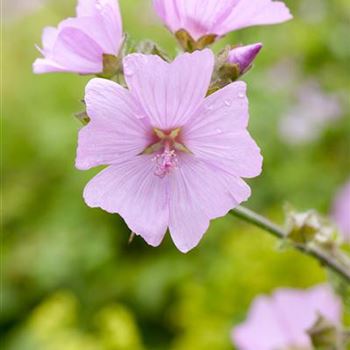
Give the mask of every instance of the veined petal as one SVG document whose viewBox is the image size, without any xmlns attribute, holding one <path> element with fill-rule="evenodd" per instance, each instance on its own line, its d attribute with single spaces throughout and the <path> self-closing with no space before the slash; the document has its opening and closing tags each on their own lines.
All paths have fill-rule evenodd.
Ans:
<svg viewBox="0 0 350 350">
<path fill-rule="evenodd" d="M 153 0 L 155 10 L 159 16 L 167 26 L 174 33 L 181 29 L 185 29 L 196 41 L 203 36 L 210 34 L 217 34 L 214 30 L 216 25 L 224 20 L 227 15 L 230 14 L 235 5 L 240 0 L 218 0 L 214 1 L 210 0 Z"/>
<path fill-rule="evenodd" d="M 129 159 L 138 155 L 152 142 L 152 129 L 145 118 L 144 120 L 137 119 L 136 103 L 128 90 L 113 82 L 103 79 L 96 79 L 90 81 L 86 88 L 85 101 L 88 115 L 91 120 L 89 124 L 81 129 L 79 133 L 79 138 L 76 163 L 77 168 L 83 170 L 100 165 L 108 165 L 120 162 L 123 159 Z"/>
<path fill-rule="evenodd" d="M 292 18 L 291 14 L 286 6 L 283 2 L 270 0 L 167 0 L 153 0 L 155 10 L 159 16 L 170 30 L 174 33 L 181 29 L 185 29 L 196 40 L 205 35 L 211 34 L 222 36 L 234 30 L 255 25 L 271 24 L 284 22 Z"/>
<path fill-rule="evenodd" d="M 165 130 L 181 127 L 193 116 L 206 95 L 212 75 L 214 64 L 214 54 L 209 50 L 204 50 L 189 54 L 183 54 L 179 56 L 170 64 L 164 61 L 157 56 L 144 55 L 140 54 L 131 54 L 124 59 L 124 70 L 127 83 L 132 93 L 140 102 L 143 108 L 145 114 L 150 120 L 153 127 Z"/>
<path fill-rule="evenodd" d="M 68 71 L 84 74 L 95 73 L 100 73 L 103 69 L 103 64 L 102 60 L 103 54 L 102 48 L 92 39 L 80 30 L 78 28 L 63 28 L 59 33 L 55 42 L 53 49 L 48 58 L 54 61 L 59 65 L 63 67 Z"/>
<path fill-rule="evenodd" d="M 282 23 L 293 18 L 287 6 L 282 1 L 266 0 L 240 0 L 234 8 L 229 16 L 221 23 L 217 24 L 215 32 L 220 35 L 224 35 L 235 30 L 252 26 Z"/>
<path fill-rule="evenodd" d="M 210 220 L 219 217 L 226 215 L 228 211 L 232 209 L 245 200 L 250 197 L 250 188 L 239 178 L 211 166 L 204 162 L 197 160 L 193 155 L 182 155 L 178 168 L 169 176 L 170 196 L 169 207 L 170 205 L 169 229 L 173 240 L 178 249 L 183 252 L 187 252 L 197 245 L 208 228 Z"/>
<path fill-rule="evenodd" d="M 109 39 L 110 45 L 110 49 L 109 47 L 110 52 L 105 52 L 108 53 L 114 54 L 117 56 L 123 42 L 123 36 L 122 19 L 119 4 L 119 0 L 100 0 L 101 7 L 100 7 L 99 11 L 104 27 L 106 30 L 106 34 Z"/>
<path fill-rule="evenodd" d="M 199 111 L 193 119 L 184 127 L 182 136 L 185 145 L 197 157 L 229 172 L 236 176 L 249 178 L 257 176 L 261 173 L 262 167 L 262 158 L 259 148 L 246 129 L 249 117 L 248 110 L 248 101 L 246 95 L 246 84 L 242 82 L 235 82 L 220 90 L 207 98 Z"/>
<path fill-rule="evenodd" d="M 103 47 L 105 54 L 118 55 L 123 39 L 122 19 L 118 0 L 80 0 L 77 7 L 77 18 L 74 19 L 81 29 Z"/>
<path fill-rule="evenodd" d="M 111 33 L 111 28 L 112 23 L 105 23 L 106 18 L 102 16 L 101 12 L 109 12 L 109 16 L 112 17 L 113 13 L 107 8 L 101 8 L 100 12 L 98 12 L 96 16 L 92 17 L 84 17 L 70 18 L 63 21 L 59 24 L 58 30 L 61 31 L 67 28 L 74 28 L 80 31 L 95 42 L 99 49 L 103 53 L 117 56 L 122 42 L 122 33 L 120 29 L 120 31 Z"/>
<path fill-rule="evenodd" d="M 43 73 L 57 71 L 63 71 L 84 74 L 95 74 L 103 72 L 103 54 L 118 56 L 123 41 L 122 24 L 118 0 L 80 0 L 77 9 L 78 17 L 66 19 L 60 23 L 57 29 L 52 27 L 45 27 L 42 39 L 43 43 L 43 49 L 38 49 L 43 55 L 45 59 L 39 59 L 34 63 L 33 68 L 35 73 Z"/>
<path fill-rule="evenodd" d="M 103 171 L 90 181 L 86 187 L 84 193 L 84 198 L 87 204 L 91 207 L 99 207 L 110 213 L 119 213 L 123 218 L 131 230 L 145 239 L 147 243 L 153 246 L 158 246 L 161 242 L 166 232 L 168 221 L 169 213 L 167 201 L 167 179 L 162 179 L 154 175 L 154 164 L 152 161 L 152 156 L 138 156 L 131 159 L 109 167 Z"/>
</svg>

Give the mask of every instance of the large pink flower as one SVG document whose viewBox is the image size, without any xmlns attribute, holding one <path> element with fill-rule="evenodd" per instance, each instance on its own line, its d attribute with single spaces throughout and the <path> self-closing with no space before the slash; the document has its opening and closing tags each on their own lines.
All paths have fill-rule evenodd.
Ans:
<svg viewBox="0 0 350 350">
<path fill-rule="evenodd" d="M 100 165 L 109 165 L 86 186 L 84 194 L 85 202 L 92 207 L 100 207 L 111 213 L 119 213 L 132 231 L 141 236 L 151 245 L 158 247 L 169 227 L 171 237 L 180 251 L 186 252 L 196 246 L 206 231 L 210 220 L 222 216 L 250 196 L 250 189 L 240 177 L 254 177 L 261 173 L 262 158 L 259 149 L 247 131 L 248 117 L 248 105 L 245 82 L 234 83 L 206 98 L 214 66 L 214 54 L 209 50 L 180 55 L 170 65 L 157 56 L 137 54 L 128 55 L 124 60 L 124 69 L 128 90 L 113 82 L 101 79 L 94 79 L 87 85 L 85 100 L 91 122 L 79 132 L 76 167 L 83 170 Z"/>
<path fill-rule="evenodd" d="M 292 17 L 288 9 L 283 2 L 268 0 L 153 0 L 155 9 L 157 13 L 173 34 L 182 29 L 186 30 L 195 40 L 207 35 L 215 35 L 219 37 L 235 30 L 251 26 L 280 23 L 291 19 Z"/>
<path fill-rule="evenodd" d="M 315 323 L 320 315 L 337 327 L 341 324 L 342 305 L 339 299 L 327 285 L 321 285 L 308 290 L 279 289 L 270 297 L 260 296 L 255 299 L 252 305 L 246 322 L 237 327 L 233 330 L 232 337 L 235 345 L 241 350 L 269 350 L 282 349 L 312 349 L 311 342 L 307 332 Z"/>
<path fill-rule="evenodd" d="M 123 41 L 122 22 L 119 7 L 118 0 L 79 0 L 77 11 L 77 17 L 64 20 L 59 24 L 58 28 L 50 27 L 45 27 L 42 39 L 44 48 L 40 50 L 44 58 L 39 58 L 34 62 L 33 69 L 35 73 L 62 72 L 73 72 L 83 74 L 95 74 L 103 72 L 103 54 L 118 56 L 119 51 Z"/>
<path fill-rule="evenodd" d="M 340 230 L 343 237 L 346 242 L 350 243 L 350 180 L 339 192 L 336 197 L 333 207 L 332 215 L 334 219 Z"/>
</svg>

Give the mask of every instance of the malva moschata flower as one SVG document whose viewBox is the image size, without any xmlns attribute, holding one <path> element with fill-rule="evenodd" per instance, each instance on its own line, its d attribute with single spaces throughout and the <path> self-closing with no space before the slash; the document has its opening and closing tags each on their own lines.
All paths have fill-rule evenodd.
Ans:
<svg viewBox="0 0 350 350">
<path fill-rule="evenodd" d="M 284 289 L 278 289 L 271 297 L 265 296 L 258 296 L 253 302 L 249 312 L 247 320 L 242 324 L 234 328 L 232 335 L 233 342 L 237 346 L 238 350 L 251 350 L 300 349 L 311 350 L 313 349 L 310 338 L 307 331 L 314 326 L 320 316 L 336 326 L 341 325 L 342 306 L 340 300 L 328 285 L 320 285 L 308 290 Z"/>
<path fill-rule="evenodd" d="M 83 74 L 98 74 L 104 72 L 104 62 L 106 58 L 117 57 L 123 42 L 123 38 L 122 23 L 118 1 L 116 0 L 79 0 L 77 8 L 77 17 L 73 18 L 69 18 L 61 22 L 57 28 L 53 27 L 45 27 L 42 38 L 43 48 L 39 49 L 44 57 L 36 60 L 33 65 L 34 72 L 38 74 L 53 72 L 71 72 Z"/>
<path fill-rule="evenodd" d="M 259 25 L 274 24 L 289 21 L 292 17 L 289 10 L 283 2 L 270 0 L 153 0 L 155 10 L 158 15 L 171 32 L 175 34 L 181 31 L 186 31 L 192 39 L 196 42 L 203 40 L 207 42 L 204 38 L 212 37 L 212 41 L 229 33 L 242 28 Z"/>
<path fill-rule="evenodd" d="M 261 173 L 262 157 L 259 149 L 247 130 L 248 120 L 248 101 L 246 95 L 246 83 L 236 81 L 206 98 L 214 67 L 214 54 L 209 49 L 179 55 L 171 64 L 154 55 L 132 54 L 125 57 L 123 64 L 127 89 L 111 81 L 95 78 L 87 85 L 85 100 L 90 123 L 80 130 L 77 153 L 76 168 L 84 170 L 101 165 L 108 166 L 88 184 L 84 192 L 85 201 L 91 207 L 99 207 L 110 213 L 119 213 L 133 232 L 141 236 L 152 246 L 159 246 L 168 228 L 175 244 L 181 252 L 186 252 L 197 245 L 208 228 L 210 220 L 223 216 L 250 196 L 250 187 L 241 179 L 255 177 Z"/>
</svg>

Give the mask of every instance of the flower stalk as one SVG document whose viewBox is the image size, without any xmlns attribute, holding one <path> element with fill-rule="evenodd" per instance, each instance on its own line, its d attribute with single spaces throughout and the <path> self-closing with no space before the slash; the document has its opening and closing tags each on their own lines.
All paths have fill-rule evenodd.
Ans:
<svg viewBox="0 0 350 350">
<path fill-rule="evenodd" d="M 297 243 L 287 238 L 287 234 L 284 229 L 262 216 L 245 207 L 240 206 L 230 211 L 230 214 L 267 232 L 279 239 L 288 240 L 291 246 L 303 253 L 316 259 L 323 265 L 332 270 L 344 279 L 348 283 L 350 284 L 350 262 L 349 258 L 339 251 L 333 251 L 331 252 L 313 243 Z"/>
</svg>

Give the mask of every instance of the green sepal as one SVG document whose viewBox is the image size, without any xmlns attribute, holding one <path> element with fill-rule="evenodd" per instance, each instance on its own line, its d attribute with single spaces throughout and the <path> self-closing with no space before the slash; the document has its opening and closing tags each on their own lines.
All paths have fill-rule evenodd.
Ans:
<svg viewBox="0 0 350 350">
<path fill-rule="evenodd" d="M 82 111 L 82 112 L 75 113 L 74 115 L 83 125 L 87 125 L 90 121 L 90 120 L 89 116 L 88 116 L 86 111 Z"/>
<path fill-rule="evenodd" d="M 315 323 L 307 332 L 309 334 L 310 338 L 315 350 L 342 350 L 344 349 L 341 343 L 342 341 L 342 332 L 334 325 L 322 316 L 320 314 Z"/>
<path fill-rule="evenodd" d="M 103 72 L 96 75 L 99 77 L 107 79 L 110 79 L 114 77 L 119 73 L 120 73 L 122 69 L 122 65 L 121 58 L 113 55 L 105 54 L 103 56 Z"/>
<path fill-rule="evenodd" d="M 186 30 L 182 29 L 180 29 L 174 34 L 183 50 L 187 52 L 193 52 L 196 50 L 201 50 L 209 46 L 214 43 L 217 37 L 217 35 L 213 34 L 211 34 L 203 36 L 199 39 L 197 41 L 193 39 L 193 38 Z"/>
</svg>

